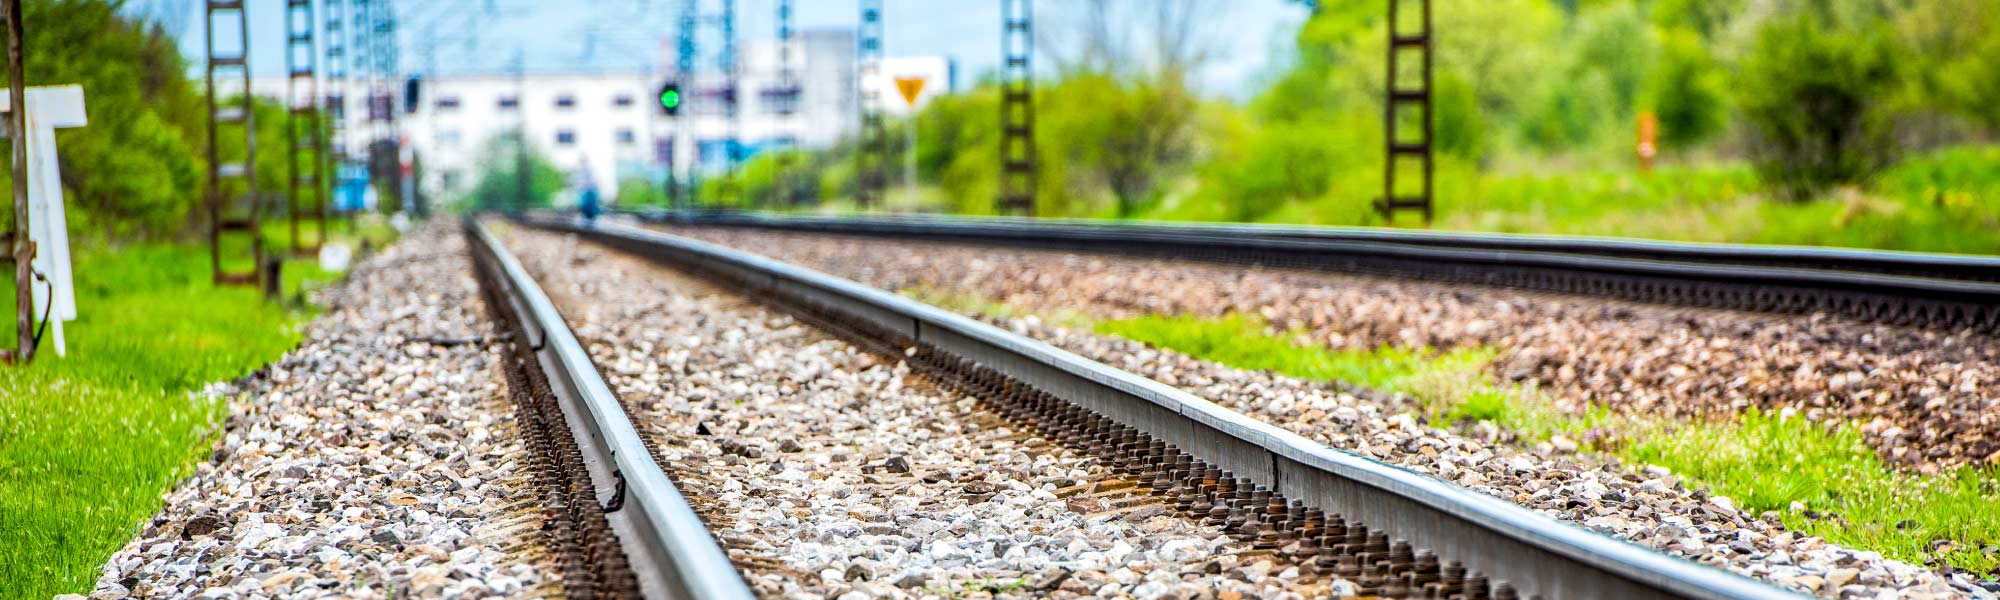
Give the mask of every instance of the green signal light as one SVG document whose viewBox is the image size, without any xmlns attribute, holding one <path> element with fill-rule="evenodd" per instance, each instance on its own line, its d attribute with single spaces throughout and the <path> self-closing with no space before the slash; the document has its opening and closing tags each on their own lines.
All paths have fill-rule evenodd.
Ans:
<svg viewBox="0 0 2000 600">
<path fill-rule="evenodd" d="M 660 96 L 660 102 L 663 107 L 668 108 L 677 108 L 681 103 L 681 96 L 678 90 L 669 90 L 664 92 Z"/>
</svg>

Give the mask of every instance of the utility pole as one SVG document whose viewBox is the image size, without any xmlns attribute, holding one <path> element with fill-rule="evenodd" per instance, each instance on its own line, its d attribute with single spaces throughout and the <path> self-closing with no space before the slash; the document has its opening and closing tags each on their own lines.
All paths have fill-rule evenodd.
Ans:
<svg viewBox="0 0 2000 600">
<path fill-rule="evenodd" d="M 329 181 L 322 183 L 322 187 L 332 186 L 332 199 L 337 200 L 343 179 L 342 172 L 349 159 L 347 125 L 347 104 L 349 97 L 348 79 L 350 75 L 347 53 L 347 0 L 325 0 L 323 5 L 325 40 L 326 75 L 328 91 L 324 98 L 325 140 L 320 158 L 322 173 L 330 173 Z M 343 210 L 338 212 L 343 215 L 350 214 Z"/>
<path fill-rule="evenodd" d="M 722 51 L 718 61 L 725 78 L 722 100 L 725 123 L 724 147 L 725 177 L 720 191 L 724 197 L 717 200 L 725 206 L 737 206 L 740 202 L 740 187 L 736 180 L 738 163 L 740 156 L 739 68 L 737 57 L 735 34 L 735 16 L 736 0 L 722 0 L 722 10 L 719 22 L 722 38 Z"/>
<path fill-rule="evenodd" d="M 0 351 L 0 361 L 23 365 L 31 361 L 35 352 L 35 337 L 33 331 L 33 299 L 32 294 L 34 245 L 30 238 L 30 222 L 27 175 L 29 162 L 26 147 L 26 109 L 22 10 L 20 0 L 1 0 L 5 19 L 10 107 L 7 123 L 12 152 L 13 231 L 6 237 L 15 269 L 16 334 L 17 346 L 12 352 Z"/>
<path fill-rule="evenodd" d="M 528 131 L 527 107 L 525 99 L 525 67 L 523 50 L 517 49 L 514 61 L 514 74 L 516 86 L 515 107 L 518 117 L 516 152 L 515 160 L 516 182 L 516 198 L 517 212 L 526 212 L 530 207 L 530 196 L 532 181 L 528 151 L 529 136 Z"/>
<path fill-rule="evenodd" d="M 393 1 L 383 0 L 372 13 L 372 40 L 375 46 L 371 52 L 374 62 L 375 89 L 380 93 L 379 113 L 371 109 L 371 117 L 375 123 L 373 127 L 376 146 L 385 157 L 374 159 L 378 163 L 387 163 L 389 193 L 393 195 L 399 211 L 408 212 L 413 199 L 408 197 L 401 160 L 402 145 L 396 122 L 398 74 L 400 70 L 399 49 L 396 33 L 396 19 Z"/>
<path fill-rule="evenodd" d="M 795 39 L 792 22 L 793 0 L 779 0 L 777 7 L 777 36 L 779 43 L 780 74 L 777 110 L 784 120 L 783 130 L 788 135 L 796 136 L 797 114 L 801 91 L 797 73 Z M 796 204 L 805 187 L 800 180 L 806 175 L 798 171 L 797 152 L 782 153 L 775 182 L 777 205 L 788 207 Z"/>
<path fill-rule="evenodd" d="M 1033 45 L 1032 22 L 1033 0 L 1002 0 L 1002 49 L 1003 55 L 1001 121 L 1003 137 L 1000 154 L 1001 166 L 1001 181 L 998 208 L 1001 213 L 1034 216 L 1036 211 L 1037 171 L 1034 137 L 1035 120 L 1032 63 Z"/>
<path fill-rule="evenodd" d="M 1431 0 L 1388 0 L 1388 38 L 1385 115 L 1385 162 L 1384 193 L 1375 205 L 1386 224 L 1393 225 L 1395 215 L 1401 210 L 1419 211 L 1426 227 L 1433 221 L 1433 115 L 1431 94 L 1433 42 L 1431 23 Z M 1413 194 L 1399 193 L 1397 183 L 1400 164 L 1414 162 L 1420 173 L 1418 190 Z M 1399 66 L 1404 53 L 1414 53 L 1418 62 L 1418 77 L 1413 86 L 1403 84 Z M 1419 18 L 1414 31 L 1405 31 L 1400 21 L 1399 7 L 1405 2 L 1421 3 Z M 1420 122 L 1413 138 L 1400 137 L 1398 125 L 1406 110 L 1420 114 Z"/>
<path fill-rule="evenodd" d="M 264 202 L 259 196 L 255 177 L 256 133 L 254 103 L 250 88 L 248 25 L 243 3 L 223 0 L 205 0 L 204 22 L 206 58 L 205 78 L 208 119 L 206 124 L 208 169 L 206 200 L 210 215 L 209 235 L 213 279 L 217 284 L 262 285 L 267 293 L 276 295 L 275 273 L 267 272 L 261 222 Z M 231 233 L 247 234 L 251 247 L 252 263 L 249 271 L 226 271 L 222 260 L 224 235 Z M 219 145 L 222 123 L 241 123 L 244 139 L 244 154 L 238 162 L 224 162 Z M 226 107 L 220 106 L 216 81 L 219 71 L 240 76 L 239 106 Z M 238 36 L 235 54 L 217 48 L 215 21 L 219 15 L 235 21 Z M 245 193 L 239 200 L 229 197 L 234 188 L 224 182 L 241 179 Z M 236 214 L 235 210 L 243 201 L 248 203 L 247 214 Z"/>
<path fill-rule="evenodd" d="M 882 81 L 883 37 L 884 28 L 882 0 L 860 0 L 860 17 L 858 58 L 860 62 L 859 74 L 861 109 L 861 126 L 856 157 L 857 204 L 864 209 L 876 207 L 884 201 L 886 186 L 885 166 L 888 158 L 886 130 L 883 121 L 883 102 L 877 87 Z"/>
<path fill-rule="evenodd" d="M 695 160 L 689 158 L 686 176 L 677 176 L 680 172 L 679 164 L 688 154 L 679 150 L 684 143 L 692 150 L 699 150 L 688 137 L 693 133 L 689 123 L 694 113 L 690 107 L 684 106 L 674 116 L 674 139 L 669 142 L 668 186 L 670 210 L 683 210 L 694 204 L 692 183 Z M 697 48 L 698 0 L 680 0 L 677 37 L 676 76 L 685 95 L 688 90 L 698 90 L 694 70 Z"/>
<path fill-rule="evenodd" d="M 322 134 L 317 71 L 318 60 L 314 34 L 315 22 L 311 0 L 287 0 L 286 17 L 288 31 L 286 46 L 288 74 L 286 102 L 287 116 L 286 131 L 288 146 L 288 182 L 287 203 L 292 252 L 297 255 L 313 255 L 326 240 L 326 202 L 324 168 L 325 139 Z M 317 225 L 315 241 L 309 245 L 302 242 L 300 221 L 304 218 Z M 312 199 L 310 211 L 300 202 L 308 196 Z"/>
</svg>

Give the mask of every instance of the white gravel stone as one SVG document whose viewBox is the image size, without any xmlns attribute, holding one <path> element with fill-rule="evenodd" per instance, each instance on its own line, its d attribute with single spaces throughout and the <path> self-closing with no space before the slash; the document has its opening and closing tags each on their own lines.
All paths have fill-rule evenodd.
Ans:
<svg viewBox="0 0 2000 600">
<path fill-rule="evenodd" d="M 95 595 L 102 597 L 343 597 L 347 598 L 539 596 L 560 594 L 543 551 L 534 508 L 516 503 L 525 480 L 524 457 L 497 369 L 497 350 L 474 339 L 491 334 L 456 224 L 439 219 L 360 264 L 345 281 L 325 289 L 319 299 L 327 311 L 305 328 L 303 344 L 260 373 L 239 381 L 209 386 L 206 394 L 226 399 L 230 411 L 211 457 L 167 495 L 162 512 L 106 563 Z"/>
</svg>

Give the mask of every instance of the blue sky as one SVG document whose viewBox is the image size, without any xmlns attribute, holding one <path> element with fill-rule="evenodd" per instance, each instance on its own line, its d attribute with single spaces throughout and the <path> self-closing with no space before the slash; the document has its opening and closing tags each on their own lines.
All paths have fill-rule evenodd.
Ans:
<svg viewBox="0 0 2000 600">
<path fill-rule="evenodd" d="M 648 68 L 660 58 L 659 41 L 675 35 L 678 0 L 395 0 L 399 15 L 402 64 L 405 72 L 508 71 L 518 51 L 530 71 L 626 71 Z M 885 0 L 886 52 L 891 55 L 950 55 L 959 62 L 961 82 L 969 82 L 999 62 L 999 0 Z M 1274 57 L 1282 56 L 1306 10 L 1286 0 L 1213 0 L 1215 11 L 1205 34 L 1218 55 L 1197 77 L 1207 93 L 1242 98 L 1262 82 Z M 251 0 L 252 66 L 260 75 L 283 73 L 283 0 Z M 152 15 L 181 32 L 182 50 L 197 61 L 202 54 L 202 0 L 134 0 L 127 9 Z M 858 21 L 856 0 L 795 0 L 797 29 L 850 28 Z M 775 38 L 775 0 L 737 0 L 739 39 Z M 1040 0 L 1037 4 L 1038 27 L 1051 28 L 1073 0 Z M 703 0 L 706 12 L 719 12 L 720 0 Z"/>
</svg>

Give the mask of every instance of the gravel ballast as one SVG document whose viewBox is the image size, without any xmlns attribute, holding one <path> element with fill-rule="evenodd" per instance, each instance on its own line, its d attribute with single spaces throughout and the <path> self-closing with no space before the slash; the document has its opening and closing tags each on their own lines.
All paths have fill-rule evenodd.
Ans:
<svg viewBox="0 0 2000 600">
<path fill-rule="evenodd" d="M 914 597 L 947 595 L 1303 598 L 1352 589 L 1351 583 L 1318 580 L 1285 560 L 1277 560 L 1130 490 L 1100 461 L 1063 448 L 981 410 L 974 399 L 945 391 L 900 359 L 869 353 L 778 313 L 663 267 L 554 234 L 514 230 L 509 246 L 556 301 L 677 482 L 758 594 L 767 597 Z"/>
<path fill-rule="evenodd" d="M 941 244 L 707 229 L 678 229 L 674 232 L 731 245 L 890 289 L 916 288 L 999 299 L 1018 313 L 1114 318 L 1150 314 L 1249 312 L 1263 315 L 1280 326 L 1299 325 L 1336 347 L 1371 347 L 1378 344 L 1457 346 L 1495 344 L 1503 348 L 1496 377 L 1515 380 L 1540 378 L 1543 370 L 1507 374 L 1529 355 L 1507 349 L 1509 343 L 1570 357 L 1601 351 L 1584 366 L 1656 360 L 1642 372 L 1673 372 L 1688 384 L 1679 387 L 1644 378 L 1610 381 L 1607 375 L 1550 377 L 1557 395 L 1616 391 L 1626 403 L 1649 397 L 1648 409 L 1684 415 L 1728 407 L 1691 400 L 1729 370 L 1762 363 L 1767 370 L 1799 359 L 1783 350 L 1860 360 L 1886 359 L 1891 348 L 1932 347 L 1938 355 L 1962 359 L 1939 372 L 1967 374 L 1976 385 L 1989 353 L 1951 336 L 1831 322 L 1525 295 L 1503 290 L 1443 288 L 1424 284 L 1184 263 Z M 1586 456 L 1497 443 L 1419 424 L 1406 400 L 1261 373 L 1232 369 L 1133 342 L 1055 327 L 1031 317 L 988 320 L 1123 369 L 1162 381 L 1330 445 L 1446 479 L 1637 543 L 1827 597 L 1993 597 L 1963 575 L 1950 576 L 1787 531 L 1776 520 L 1740 511 L 1727 499 L 1692 491 L 1669 471 L 1620 467 Z M 1790 341 L 1754 351 L 1734 335 L 1762 332 L 1774 327 Z M 1902 386 L 1908 379 L 1843 379 L 1842 386 Z M 1697 351 L 1674 353 L 1689 338 L 1703 346 Z M 1648 351 L 1633 357 L 1628 347 L 1641 341 Z M 1689 368 L 1713 359 L 1724 368 Z M 1661 407 L 1686 400 L 1681 411 Z M 1847 414 L 1819 411 L 1821 419 Z"/>
<path fill-rule="evenodd" d="M 321 292 L 326 312 L 306 327 L 302 345 L 256 375 L 208 390 L 228 400 L 230 411 L 212 456 L 166 496 L 161 513 L 107 563 L 92 597 L 541 597 L 562 593 L 541 541 L 540 518 L 529 496 L 524 454 L 498 370 L 499 349 L 481 342 L 491 333 L 456 223 L 440 218 L 358 265 L 346 280 Z"/>
<path fill-rule="evenodd" d="M 1837 319 L 1680 308 L 1508 290 L 1297 271 L 937 243 L 715 228 L 681 228 L 673 232 L 753 251 L 891 290 L 926 288 L 990 298 L 1029 314 L 1079 313 L 1104 320 L 1148 314 L 1220 315 L 1231 312 L 1261 315 L 1280 329 L 1300 328 L 1333 349 L 1369 350 L 1385 345 L 1413 348 L 1495 347 L 1500 351 L 1491 370 L 1497 381 L 1535 383 L 1562 401 L 1670 417 L 1698 417 L 1753 408 L 1795 412 L 1815 421 L 1853 421 L 1886 460 L 1927 473 L 1967 464 L 2000 465 L 2000 341 L 1988 336 L 1863 324 Z"/>
</svg>

